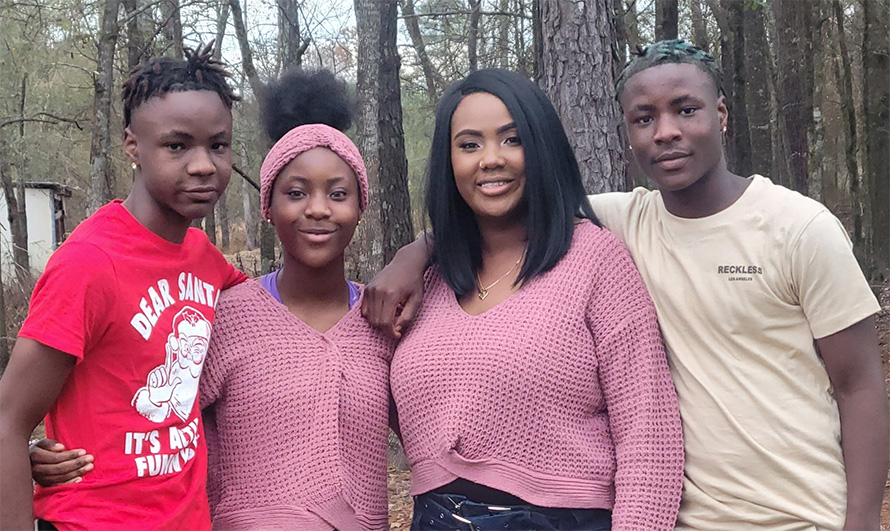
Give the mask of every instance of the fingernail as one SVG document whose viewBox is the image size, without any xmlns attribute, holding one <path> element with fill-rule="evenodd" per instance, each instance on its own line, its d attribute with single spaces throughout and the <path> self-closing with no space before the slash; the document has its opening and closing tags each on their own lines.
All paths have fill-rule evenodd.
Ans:
<svg viewBox="0 0 890 531">
<path fill-rule="evenodd" d="M 92 470 L 94 465 L 91 463 L 86 464 L 83 468 L 85 471 Z"/>
<path fill-rule="evenodd" d="M 88 463 L 92 463 L 94 461 L 94 457 L 92 455 L 88 455 L 85 459 Z"/>
<path fill-rule="evenodd" d="M 86 454 L 86 451 L 83 449 L 79 449 L 81 450 L 77 450 L 77 455 L 78 457 L 82 456 Z"/>
<path fill-rule="evenodd" d="M 79 483 L 83 481 L 84 480 L 80 477 L 78 477 L 73 480 L 74 483 Z"/>
</svg>

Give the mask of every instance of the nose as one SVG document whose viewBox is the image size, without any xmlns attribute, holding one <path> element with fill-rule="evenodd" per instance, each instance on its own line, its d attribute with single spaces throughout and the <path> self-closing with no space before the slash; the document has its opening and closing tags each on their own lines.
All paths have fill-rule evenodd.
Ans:
<svg viewBox="0 0 890 531">
<path fill-rule="evenodd" d="M 667 117 L 663 117 L 657 120 L 654 137 L 655 143 L 670 143 L 680 138 L 682 134 L 674 117 L 672 115 Z"/>
<path fill-rule="evenodd" d="M 216 171 L 216 166 L 211 155 L 207 150 L 198 148 L 193 150 L 193 154 L 188 163 L 187 170 L 190 175 L 208 176 L 214 174 Z"/>
<path fill-rule="evenodd" d="M 305 216 L 311 219 L 325 219 L 331 215 L 331 211 L 327 194 L 323 193 L 313 193 L 306 198 Z"/>
<path fill-rule="evenodd" d="M 501 167 L 505 164 L 505 162 L 500 150 L 501 148 L 499 142 L 488 142 L 481 152 L 481 157 L 479 165 L 480 169 L 491 169 Z"/>
</svg>

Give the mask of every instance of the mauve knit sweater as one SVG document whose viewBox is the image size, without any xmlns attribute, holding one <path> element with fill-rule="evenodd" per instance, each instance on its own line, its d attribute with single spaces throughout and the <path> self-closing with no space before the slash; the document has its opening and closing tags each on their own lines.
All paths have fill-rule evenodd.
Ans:
<svg viewBox="0 0 890 531">
<path fill-rule="evenodd" d="M 359 303 L 323 335 L 298 319 L 255 281 L 249 281 L 221 293 L 200 386 L 209 466 L 207 486 L 214 529 L 388 530 L 386 473 L 389 401 L 388 370 L 394 344 L 361 318 Z"/>
<path fill-rule="evenodd" d="M 677 401 L 656 321 L 654 306 L 624 244 L 606 230 L 585 221 L 577 225 L 569 251 L 552 270 L 533 279 L 500 304 L 476 317 L 465 313 L 435 267 L 428 276 L 423 306 L 414 324 L 395 351 L 390 376 L 404 447 L 412 469 L 412 494 L 417 495 L 462 478 L 513 494 L 532 504 L 549 507 L 613 509 L 613 530 L 672 530 L 680 503 L 684 455 Z"/>
</svg>

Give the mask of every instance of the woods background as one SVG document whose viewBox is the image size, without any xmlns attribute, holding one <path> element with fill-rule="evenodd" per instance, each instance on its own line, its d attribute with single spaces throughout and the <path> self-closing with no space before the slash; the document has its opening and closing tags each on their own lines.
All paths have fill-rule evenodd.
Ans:
<svg viewBox="0 0 890 531">
<path fill-rule="evenodd" d="M 539 82 L 555 103 L 577 154 L 588 191 L 601 192 L 647 184 L 628 160 L 613 83 L 633 46 L 680 35 L 711 52 L 723 65 L 731 120 L 725 138 L 730 170 L 743 175 L 759 173 L 823 202 L 846 224 L 862 267 L 876 287 L 890 276 L 890 45 L 890 0 L 353 0 L 116 0 L 0 0 L 0 175 L 8 206 L 13 245 L 0 251 L 0 260 L 14 262 L 17 274 L 0 289 L 0 334 L 12 341 L 26 311 L 34 274 L 28 262 L 24 183 L 53 181 L 70 187 L 66 218 L 67 231 L 108 200 L 126 195 L 133 175 L 122 153 L 120 85 L 131 68 L 152 55 L 182 56 L 184 47 L 216 39 L 218 56 L 230 66 L 243 101 L 235 106 L 234 176 L 215 212 L 201 223 L 211 240 L 250 273 L 263 273 L 275 267 L 274 233 L 259 219 L 258 170 L 269 144 L 260 131 L 256 97 L 265 81 L 292 67 L 326 67 L 348 81 L 356 96 L 355 126 L 349 132 L 365 156 L 372 188 L 372 202 L 349 253 L 350 277 L 365 282 L 424 226 L 421 189 L 436 102 L 444 87 L 477 68 L 500 67 L 518 71 Z M 0 341 L 0 369 L 8 357 L 8 341 Z"/>
</svg>

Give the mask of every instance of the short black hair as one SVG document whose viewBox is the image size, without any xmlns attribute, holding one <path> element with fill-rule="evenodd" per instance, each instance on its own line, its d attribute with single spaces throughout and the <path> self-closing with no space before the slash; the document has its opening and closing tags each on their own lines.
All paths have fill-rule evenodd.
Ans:
<svg viewBox="0 0 890 531">
<path fill-rule="evenodd" d="M 451 160 L 451 122 L 454 111 L 465 96 L 479 92 L 491 94 L 503 102 L 514 121 L 524 151 L 525 169 L 525 185 L 523 205 L 526 209 L 527 241 L 526 258 L 516 282 L 523 282 L 551 269 L 567 252 L 571 243 L 576 217 L 586 218 L 600 225 L 586 197 L 577 161 L 559 118 L 550 100 L 535 83 L 517 74 L 501 69 L 477 70 L 448 88 L 437 107 L 427 175 L 426 207 L 434 238 L 433 259 L 444 279 L 458 296 L 463 296 L 477 288 L 477 271 L 481 264 L 481 238 L 475 215 L 457 190 Z"/>
<path fill-rule="evenodd" d="M 240 100 L 226 80 L 232 75 L 224 69 L 222 62 L 213 59 L 213 41 L 204 46 L 199 45 L 196 49 L 184 48 L 185 60 L 163 57 L 150 59 L 134 68 L 123 85 L 122 98 L 124 105 L 124 127 L 128 127 L 131 121 L 132 113 L 137 107 L 154 97 L 174 92 L 205 90 L 216 92 L 227 108 L 231 109 L 234 102 Z"/>
<path fill-rule="evenodd" d="M 718 95 L 725 95 L 723 87 L 723 75 L 714 58 L 702 49 L 682 39 L 673 39 L 660 41 L 646 47 L 637 45 L 636 51 L 632 51 L 630 59 L 616 80 L 616 97 L 619 102 L 627 81 L 634 75 L 648 68 L 665 64 L 692 64 L 710 76 L 714 82 Z"/>
<path fill-rule="evenodd" d="M 324 124 L 344 132 L 352 125 L 352 107 L 345 82 L 336 78 L 332 72 L 323 69 L 313 70 L 294 69 L 286 72 L 277 80 L 266 85 L 261 96 L 261 117 L 264 130 L 273 144 L 292 129 L 302 125 L 313 124 Z"/>
</svg>

